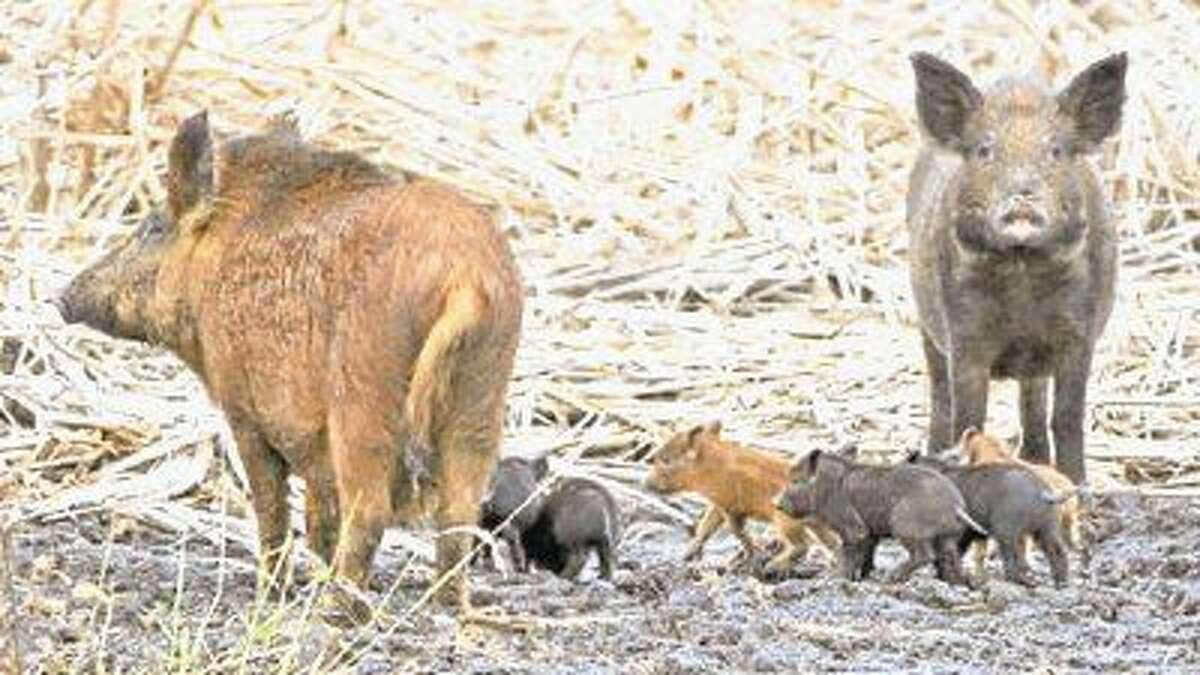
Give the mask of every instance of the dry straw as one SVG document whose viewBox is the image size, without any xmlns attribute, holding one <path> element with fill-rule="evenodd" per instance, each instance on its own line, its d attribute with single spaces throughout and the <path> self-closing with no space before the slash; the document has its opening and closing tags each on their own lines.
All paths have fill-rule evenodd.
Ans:
<svg viewBox="0 0 1200 675">
<path fill-rule="evenodd" d="M 156 349 L 113 341 L 62 322 L 44 301 L 86 261 L 131 227 L 124 213 L 161 201 L 164 142 L 184 115 L 207 108 L 217 129 L 229 135 L 252 129 L 273 113 L 293 109 L 309 138 L 361 152 L 391 169 L 417 171 L 454 183 L 481 200 L 500 204 L 529 289 L 527 317 L 509 409 L 506 452 L 553 452 L 568 470 L 612 481 L 626 498 L 676 519 L 680 513 L 627 487 L 640 477 L 640 458 L 674 428 L 720 418 L 732 437 L 793 453 L 856 438 L 864 452 L 886 454 L 919 445 L 927 421 L 923 375 L 907 282 L 903 212 L 906 173 L 918 145 L 907 53 L 920 48 L 944 55 L 983 79 L 1041 64 L 1063 78 L 1107 52 L 1129 50 L 1131 95 L 1121 136 L 1097 160 L 1120 217 L 1122 264 L 1119 301 L 1092 378 L 1089 451 L 1094 473 L 1180 494 L 1197 485 L 1200 396 L 1196 323 L 1200 201 L 1197 10 L 1184 2 L 995 3 L 865 2 L 377 2 L 273 3 L 244 0 L 145 4 L 108 0 L 0 5 L 0 210 L 0 500 L 26 519 L 102 508 L 251 548 L 254 539 L 237 464 L 229 481 L 224 426 L 182 365 Z M 1014 390 L 1002 387 L 993 398 L 993 427 L 1015 433 Z M 388 541 L 427 552 L 422 536 L 398 531 Z M 212 510 L 214 492 L 227 496 L 234 515 Z"/>
</svg>

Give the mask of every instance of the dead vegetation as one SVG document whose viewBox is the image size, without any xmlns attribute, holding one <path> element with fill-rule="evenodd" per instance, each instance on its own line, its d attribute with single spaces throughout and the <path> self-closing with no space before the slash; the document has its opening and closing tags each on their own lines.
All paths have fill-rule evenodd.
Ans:
<svg viewBox="0 0 1200 675">
<path fill-rule="evenodd" d="M 164 145 L 179 119 L 208 108 L 218 130 L 251 129 L 272 114 L 292 110 L 306 137 L 363 154 L 391 169 L 434 175 L 501 207 L 530 293 L 503 446 L 509 452 L 552 452 L 560 468 L 605 480 L 624 499 L 671 516 L 677 511 L 634 490 L 645 454 L 681 423 L 718 418 L 744 442 L 796 453 L 854 438 L 864 454 L 887 454 L 920 445 L 927 422 L 919 340 L 908 290 L 903 209 L 907 170 L 918 146 L 907 53 L 925 48 L 985 78 L 1040 62 L 1066 74 L 1110 51 L 1129 50 L 1131 93 L 1121 134 L 1099 160 L 1120 219 L 1122 261 L 1116 311 L 1099 346 L 1090 392 L 1088 456 L 1093 481 L 1131 483 L 1141 490 L 1191 496 L 1200 484 L 1200 337 L 1196 326 L 1200 308 L 1200 110 L 1193 102 L 1200 75 L 1194 47 L 1200 12 L 1180 2 L 875 3 L 840 1 L 555 4 L 542 2 L 279 3 L 221 0 L 151 4 L 80 1 L 0 6 L 0 124 L 0 501 L 8 527 L 95 509 L 252 550 L 254 536 L 239 465 L 230 459 L 223 424 L 183 366 L 161 352 L 65 327 L 45 299 L 163 194 Z M 992 396 L 992 430 L 1016 433 L 1015 386 Z M 428 554 L 431 540 L 418 532 L 392 531 L 388 542 Z"/>
</svg>

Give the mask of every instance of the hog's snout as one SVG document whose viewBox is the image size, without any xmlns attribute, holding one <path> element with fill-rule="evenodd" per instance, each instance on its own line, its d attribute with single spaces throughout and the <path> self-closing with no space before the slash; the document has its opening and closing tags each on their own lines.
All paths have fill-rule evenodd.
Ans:
<svg viewBox="0 0 1200 675">
<path fill-rule="evenodd" d="M 652 474 L 647 474 L 642 481 L 642 487 L 650 491 L 654 492 L 658 492 L 657 484 Z"/>
<path fill-rule="evenodd" d="M 1042 235 L 1046 230 L 1050 220 L 1049 216 L 1039 200 L 1031 194 L 1022 193 L 1013 196 L 1003 201 L 993 213 L 994 226 L 998 234 L 1016 244 L 1022 244 Z"/>
<path fill-rule="evenodd" d="M 69 324 L 79 322 L 78 312 L 76 311 L 77 303 L 73 299 L 75 284 L 72 283 L 61 289 L 52 297 L 46 301 L 56 308 L 65 323 Z"/>
</svg>

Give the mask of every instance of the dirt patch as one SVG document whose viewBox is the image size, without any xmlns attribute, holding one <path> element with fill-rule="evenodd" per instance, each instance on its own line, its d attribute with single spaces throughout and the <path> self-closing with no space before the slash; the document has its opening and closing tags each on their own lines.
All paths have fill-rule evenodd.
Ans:
<svg viewBox="0 0 1200 675">
<path fill-rule="evenodd" d="M 313 609 L 315 583 L 301 570 L 287 606 L 256 602 L 252 556 L 148 529 L 129 528 L 103 514 L 18 529 L 13 537 L 17 608 L 26 665 L 36 672 L 92 671 L 101 665 L 115 672 L 158 671 L 171 667 L 224 671 L 253 666 L 335 669 L 340 665 L 352 672 L 676 672 L 836 670 L 988 670 L 1025 669 L 1185 671 L 1200 666 L 1200 504 L 1183 498 L 1097 497 L 1088 520 L 1097 541 L 1090 566 L 1083 570 L 1075 557 L 1070 587 L 1053 590 L 1043 559 L 1033 559 L 1042 586 L 1028 590 L 1000 581 L 998 561 L 989 562 L 988 581 L 978 591 L 949 587 L 922 573 L 905 585 L 847 583 L 816 557 L 800 565 L 791 579 L 763 580 L 746 565 L 727 566 L 738 549 L 730 537 L 719 537 L 699 564 L 680 564 L 686 533 L 669 530 L 622 545 L 617 579 L 611 585 L 596 578 L 594 562 L 575 585 L 542 572 L 512 577 L 476 569 L 473 580 L 478 598 L 511 615 L 537 619 L 527 633 L 458 624 L 453 615 L 435 606 L 404 616 L 427 588 L 429 570 L 395 547 L 380 555 L 372 596 L 377 601 L 392 587 L 376 625 L 344 632 L 300 616 Z M 882 546 L 879 564 L 884 571 L 899 562 L 899 546 Z"/>
</svg>

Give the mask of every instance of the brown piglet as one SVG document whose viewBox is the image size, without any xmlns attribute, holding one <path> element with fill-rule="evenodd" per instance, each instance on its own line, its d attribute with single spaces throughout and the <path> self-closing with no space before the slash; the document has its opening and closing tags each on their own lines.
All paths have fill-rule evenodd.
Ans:
<svg viewBox="0 0 1200 675">
<path fill-rule="evenodd" d="M 168 151 L 167 207 L 150 214 L 126 241 L 78 275 L 57 301 L 65 321 L 83 323 L 111 335 L 165 346 L 195 371 L 228 420 L 248 474 L 264 564 L 272 571 L 286 558 L 288 475 L 306 480 L 306 534 L 309 547 L 342 578 L 364 587 L 385 526 L 430 514 L 439 529 L 476 525 L 480 501 L 496 461 L 506 396 L 521 324 L 524 290 L 507 242 L 492 214 L 449 187 L 427 179 L 390 175 L 353 153 L 326 151 L 304 141 L 288 120 L 276 120 L 263 131 L 214 146 L 206 112 L 181 123 Z M 436 545 L 438 571 L 448 574 L 470 549 L 470 533 L 443 533 Z M 439 597 L 468 605 L 465 580 L 455 573 Z"/>
<path fill-rule="evenodd" d="M 929 451 L 949 449 L 967 427 L 984 428 L 990 379 L 1018 379 L 1023 458 L 1040 463 L 1051 460 L 1047 408 L 1049 381 L 1054 381 L 1051 421 L 1056 467 L 1076 482 L 1084 482 L 1084 421 L 1087 385 L 1096 343 L 1112 311 L 1117 273 L 1117 237 L 1102 184 L 1088 160 L 1119 129 L 1125 97 L 1126 54 L 1115 54 L 1092 64 L 1056 93 L 1039 77 L 1008 78 L 981 92 L 964 73 L 928 53 L 911 56 L 916 79 L 916 110 L 927 141 L 910 175 L 907 202 L 911 280 L 920 322 L 930 385 Z"/>
<path fill-rule="evenodd" d="M 670 494 L 687 491 L 698 493 L 710 503 L 701 518 L 684 560 L 694 560 L 700 556 L 707 541 L 723 524 L 738 538 L 747 553 L 754 555 L 756 546 L 744 527 L 747 519 L 770 523 L 785 548 L 768 563 L 767 571 L 783 572 L 815 542 L 832 552 L 839 546 L 838 536 L 815 517 L 795 519 L 779 511 L 773 504 L 774 498 L 788 486 L 789 461 L 781 457 L 722 439 L 720 422 L 712 422 L 675 434 L 655 455 L 653 465 L 643 484 L 657 493 Z"/>
</svg>

